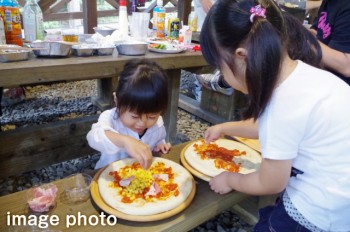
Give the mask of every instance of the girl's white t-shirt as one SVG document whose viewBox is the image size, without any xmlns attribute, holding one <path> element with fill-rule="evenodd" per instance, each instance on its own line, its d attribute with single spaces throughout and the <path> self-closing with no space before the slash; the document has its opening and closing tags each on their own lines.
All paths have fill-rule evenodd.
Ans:
<svg viewBox="0 0 350 232">
<path fill-rule="evenodd" d="M 116 111 L 116 108 L 112 108 L 114 109 L 107 110 L 101 113 L 99 117 L 98 122 L 93 124 L 91 129 L 87 135 L 87 140 L 90 146 L 94 149 L 101 152 L 100 160 L 96 164 L 95 169 L 101 168 L 115 161 L 129 157 L 125 150 L 117 146 L 111 142 L 105 134 L 106 129 L 107 130 L 111 131 L 132 137 L 148 145 L 152 151 L 158 144 L 165 144 L 166 131 L 165 129 L 163 120 L 161 116 L 158 119 L 155 125 L 147 129 L 146 133 L 140 139 L 138 134 L 124 125 L 121 121 Z"/>
<path fill-rule="evenodd" d="M 303 216 L 313 224 L 326 231 L 350 231 L 350 87 L 343 81 L 329 72 L 315 68 L 298 60 L 298 65 L 291 75 L 276 89 L 265 111 L 259 119 L 259 138 L 263 158 L 278 160 L 293 159 L 292 166 L 304 173 L 291 177 L 286 190 L 293 204 Z"/>
</svg>

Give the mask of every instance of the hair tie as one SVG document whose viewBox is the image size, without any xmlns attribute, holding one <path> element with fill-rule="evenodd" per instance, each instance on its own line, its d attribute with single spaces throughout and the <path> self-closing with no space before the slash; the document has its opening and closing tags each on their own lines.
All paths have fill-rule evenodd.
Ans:
<svg viewBox="0 0 350 232">
<path fill-rule="evenodd" d="M 251 7 L 250 12 L 251 13 L 250 18 L 250 20 L 253 24 L 254 17 L 257 16 L 261 17 L 266 18 L 265 11 L 266 13 L 266 9 L 264 8 L 259 4 L 260 5 L 258 5 Z"/>
</svg>

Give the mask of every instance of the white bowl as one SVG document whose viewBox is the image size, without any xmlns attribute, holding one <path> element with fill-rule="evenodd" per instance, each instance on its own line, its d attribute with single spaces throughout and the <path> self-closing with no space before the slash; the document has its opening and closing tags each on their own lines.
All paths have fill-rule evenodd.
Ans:
<svg viewBox="0 0 350 232">
<path fill-rule="evenodd" d="M 96 34 L 97 33 L 98 33 L 105 37 L 105 36 L 110 35 L 117 29 L 107 28 L 99 27 L 95 27 L 93 28 Z"/>
</svg>

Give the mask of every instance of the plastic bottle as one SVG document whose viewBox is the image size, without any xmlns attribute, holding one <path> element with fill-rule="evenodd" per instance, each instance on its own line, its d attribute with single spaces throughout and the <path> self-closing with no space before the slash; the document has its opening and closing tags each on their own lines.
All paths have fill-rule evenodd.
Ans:
<svg viewBox="0 0 350 232">
<path fill-rule="evenodd" d="M 126 38 L 128 35 L 129 28 L 128 23 L 127 9 L 126 4 L 126 0 L 120 0 L 119 5 L 119 31 L 122 38 Z"/>
<path fill-rule="evenodd" d="M 157 8 L 156 27 L 156 37 L 159 38 L 164 38 L 165 36 L 165 16 L 166 12 L 164 7 L 163 6 L 163 0 L 157 0 Z"/>
<path fill-rule="evenodd" d="M 6 44 L 6 40 L 5 33 L 4 23 L 2 18 L 0 15 L 0 44 Z"/>
<path fill-rule="evenodd" d="M 1 0 L 0 3 L 0 13 L 2 18 L 4 22 L 5 31 L 6 43 L 9 44 L 13 44 L 21 46 L 23 45 L 22 34 L 21 20 L 19 6 L 18 2 L 15 0 Z"/>
<path fill-rule="evenodd" d="M 157 36 L 158 20 L 158 13 L 160 13 L 162 17 L 163 15 L 162 13 L 164 13 L 164 24 L 165 26 L 165 8 L 163 6 L 163 0 L 157 0 L 157 6 L 154 8 L 153 13 L 153 17 L 152 21 L 153 25 L 153 33 L 156 37 Z"/>
<path fill-rule="evenodd" d="M 198 17 L 195 11 L 192 11 L 189 15 L 189 23 L 188 23 L 190 27 L 190 29 L 193 33 L 193 31 L 197 31 Z"/>
<path fill-rule="evenodd" d="M 44 40 L 43 16 L 43 15 L 39 5 L 37 4 L 37 0 L 26 0 L 26 4 L 23 8 L 22 14 L 23 18 L 23 22 L 24 36 L 26 41 L 32 42 L 36 40 Z"/>
</svg>

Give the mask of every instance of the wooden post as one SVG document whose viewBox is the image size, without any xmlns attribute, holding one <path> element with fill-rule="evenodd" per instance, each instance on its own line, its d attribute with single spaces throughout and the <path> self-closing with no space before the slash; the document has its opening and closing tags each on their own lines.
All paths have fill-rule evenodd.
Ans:
<svg viewBox="0 0 350 232">
<path fill-rule="evenodd" d="M 96 27 L 97 25 L 97 1 L 95 0 L 83 0 L 83 17 L 84 33 L 87 34 L 93 34 L 94 32 L 93 27 Z"/>
<path fill-rule="evenodd" d="M 184 25 L 188 25 L 188 17 L 191 11 L 191 0 L 178 0 L 178 17 L 181 21 L 182 20 Z"/>
</svg>

